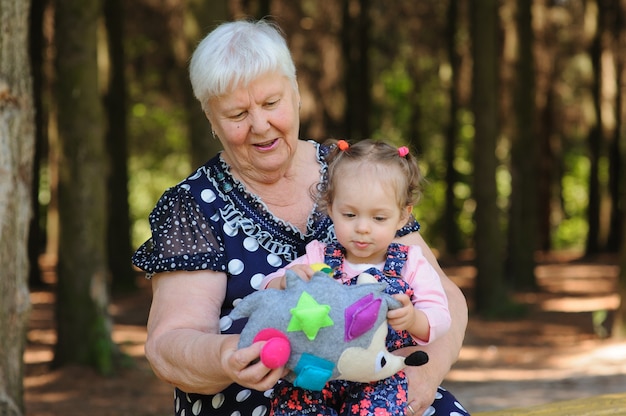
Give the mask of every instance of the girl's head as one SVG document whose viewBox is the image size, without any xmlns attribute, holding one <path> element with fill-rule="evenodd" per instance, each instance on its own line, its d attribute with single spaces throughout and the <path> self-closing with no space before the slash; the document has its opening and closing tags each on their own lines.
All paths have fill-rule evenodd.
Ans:
<svg viewBox="0 0 626 416">
<path fill-rule="evenodd" d="M 397 148 L 387 143 L 381 141 L 363 140 L 351 145 L 343 140 L 339 140 L 332 148 L 327 158 L 328 166 L 326 186 L 322 189 L 320 197 L 320 208 L 325 209 L 333 203 L 335 195 L 337 184 L 348 171 L 358 171 L 365 178 L 371 179 L 383 186 L 389 186 L 395 195 L 395 200 L 399 209 L 403 210 L 407 207 L 412 207 L 418 202 L 421 195 L 421 186 L 422 176 L 415 156 L 405 147 Z"/>
<path fill-rule="evenodd" d="M 396 148 L 383 142 L 365 140 L 349 146 L 346 141 L 339 141 L 329 155 L 328 176 L 326 185 L 321 189 L 320 208 L 326 211 L 333 221 L 338 241 L 346 248 L 347 260 L 356 263 L 370 263 L 375 264 L 384 261 L 388 245 L 395 239 L 396 231 L 406 224 L 413 206 L 417 201 L 419 196 L 421 175 L 415 157 L 409 153 L 406 147 Z"/>
</svg>

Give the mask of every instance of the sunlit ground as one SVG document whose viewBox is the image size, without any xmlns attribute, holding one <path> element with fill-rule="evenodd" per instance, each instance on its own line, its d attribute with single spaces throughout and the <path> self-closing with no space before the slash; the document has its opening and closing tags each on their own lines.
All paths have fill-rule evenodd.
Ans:
<svg viewBox="0 0 626 416">
<path fill-rule="evenodd" d="M 495 410 L 513 407 L 520 407 L 611 393 L 626 392 L 626 341 L 619 342 L 606 339 L 611 322 L 611 314 L 619 304 L 619 298 L 615 292 L 618 267 L 612 264 L 572 262 L 563 264 L 549 264 L 537 266 L 536 272 L 541 289 L 540 293 L 521 293 L 514 297 L 517 302 L 529 306 L 529 315 L 526 319 L 486 321 L 472 315 L 464 345 L 457 363 L 447 378 L 445 384 L 467 408 L 473 411 Z M 471 292 L 475 270 L 467 265 L 446 269 L 456 283 Z"/>
</svg>

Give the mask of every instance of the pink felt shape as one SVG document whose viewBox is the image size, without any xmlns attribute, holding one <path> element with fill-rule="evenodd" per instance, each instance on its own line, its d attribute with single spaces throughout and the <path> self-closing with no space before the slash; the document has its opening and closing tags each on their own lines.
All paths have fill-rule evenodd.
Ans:
<svg viewBox="0 0 626 416">
<path fill-rule="evenodd" d="M 291 347 L 290 342 L 286 334 L 274 328 L 267 328 L 258 332 L 253 341 L 254 342 L 266 341 L 266 343 L 261 350 L 260 357 L 262 363 L 267 367 L 273 369 L 284 366 L 287 362 L 291 353 Z"/>
</svg>

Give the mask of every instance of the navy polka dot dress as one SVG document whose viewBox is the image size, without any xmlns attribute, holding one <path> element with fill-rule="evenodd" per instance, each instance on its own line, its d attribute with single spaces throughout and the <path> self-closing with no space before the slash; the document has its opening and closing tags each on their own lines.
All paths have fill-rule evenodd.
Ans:
<svg viewBox="0 0 626 416">
<path fill-rule="evenodd" d="M 239 300 L 256 290 L 266 274 L 286 265 L 304 252 L 306 244 L 313 240 L 329 242 L 334 240 L 334 230 L 329 218 L 314 210 L 309 217 L 306 231 L 301 231 L 272 215 L 258 197 L 247 192 L 245 186 L 231 175 L 227 164 L 217 155 L 182 182 L 166 191 L 157 203 L 149 217 L 152 235 L 133 255 L 133 264 L 147 272 L 148 277 L 155 273 L 179 270 L 191 271 L 208 270 L 225 272 L 228 278 L 227 291 L 221 311 L 220 329 L 223 334 L 240 333 L 246 320 L 231 321 L 227 316 Z M 221 415 L 228 416 L 262 416 L 270 414 L 270 392 L 259 392 L 234 384 L 216 395 L 191 394 L 175 389 L 174 402 L 175 416 Z M 327 147 L 314 143 L 317 148 L 321 182 L 325 179 L 327 165 L 324 158 L 328 152 Z M 403 234 L 420 229 L 416 221 L 401 230 Z"/>
</svg>

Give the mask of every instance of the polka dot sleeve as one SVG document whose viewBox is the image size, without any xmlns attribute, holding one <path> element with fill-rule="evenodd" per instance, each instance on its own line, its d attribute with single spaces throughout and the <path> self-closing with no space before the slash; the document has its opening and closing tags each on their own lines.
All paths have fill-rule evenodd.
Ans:
<svg viewBox="0 0 626 416">
<path fill-rule="evenodd" d="M 226 267 L 222 248 L 218 237 L 214 234 L 209 222 L 205 217 L 191 194 L 181 186 L 171 188 L 165 192 L 151 213 L 149 218 L 152 235 L 135 253 L 132 258 L 133 264 L 148 273 L 149 278 L 151 274 L 168 271 L 183 270 L 187 271 L 204 270 L 224 271 Z"/>
</svg>

